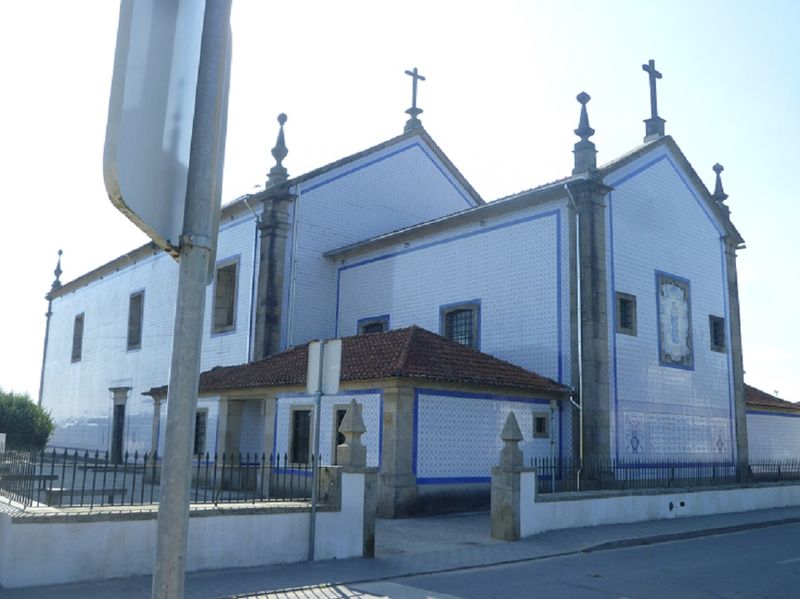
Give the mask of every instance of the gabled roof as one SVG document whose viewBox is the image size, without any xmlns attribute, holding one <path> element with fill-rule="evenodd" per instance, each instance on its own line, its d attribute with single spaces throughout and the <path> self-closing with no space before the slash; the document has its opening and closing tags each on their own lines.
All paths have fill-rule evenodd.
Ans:
<svg viewBox="0 0 800 599">
<path fill-rule="evenodd" d="M 286 185 L 290 187 L 300 184 L 351 163 L 403 141 L 416 137 L 422 139 L 478 206 L 486 203 L 426 131 L 422 127 L 407 132 L 366 149 L 350 155 L 288 180 Z M 93 281 L 115 272 L 151 255 L 162 252 L 153 242 L 149 242 L 96 268 L 64 284 L 57 290 L 51 292 L 49 297 L 54 298 L 68 293 Z M 222 206 L 220 218 L 221 222 L 249 209 L 246 203 L 248 199 L 256 199 L 268 189 L 257 193 L 243 195 Z"/>
<path fill-rule="evenodd" d="M 424 381 L 511 389 L 533 393 L 565 395 L 569 392 L 568 388 L 554 381 L 492 356 L 469 348 L 417 326 L 383 332 L 342 338 L 341 382 L 402 378 Z M 255 362 L 234 366 L 215 368 L 200 374 L 200 393 L 210 393 L 257 389 L 282 386 L 305 386 L 308 355 L 308 343 Z M 148 390 L 144 395 L 163 396 L 167 391 L 166 385 Z"/>
<path fill-rule="evenodd" d="M 744 384 L 746 408 L 770 408 L 779 410 L 783 410 L 800 413 L 800 403 L 791 402 L 781 399 L 749 385 Z"/>
</svg>

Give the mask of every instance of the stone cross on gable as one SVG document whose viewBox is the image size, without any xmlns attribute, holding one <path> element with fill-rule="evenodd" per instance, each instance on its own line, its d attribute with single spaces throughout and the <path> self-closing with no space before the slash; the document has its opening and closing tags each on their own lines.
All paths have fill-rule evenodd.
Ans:
<svg viewBox="0 0 800 599">
<path fill-rule="evenodd" d="M 647 64 L 642 65 L 642 69 L 649 74 L 651 117 L 645 120 L 646 128 L 646 135 L 643 141 L 648 142 L 665 136 L 664 127 L 665 120 L 658 116 L 657 101 L 656 80 L 662 78 L 662 74 L 656 70 L 654 60 L 650 59 Z"/>
<path fill-rule="evenodd" d="M 417 87 L 418 81 L 424 81 L 427 79 L 418 73 L 418 69 L 414 66 L 413 70 L 406 70 L 404 73 L 412 77 L 412 107 L 404 111 L 412 117 L 406 122 L 405 131 L 416 129 L 421 127 L 421 123 L 417 117 L 423 112 L 422 109 L 417 108 Z"/>
<path fill-rule="evenodd" d="M 657 104 L 656 79 L 662 79 L 662 74 L 655 69 L 655 61 L 651 58 L 647 64 L 642 66 L 643 70 L 648 73 L 649 77 L 651 108 L 651 118 L 655 118 L 658 117 Z"/>
</svg>

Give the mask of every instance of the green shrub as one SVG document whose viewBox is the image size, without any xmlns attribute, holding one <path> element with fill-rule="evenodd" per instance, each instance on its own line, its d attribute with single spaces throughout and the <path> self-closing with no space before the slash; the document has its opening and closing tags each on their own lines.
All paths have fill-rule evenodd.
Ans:
<svg viewBox="0 0 800 599">
<path fill-rule="evenodd" d="M 54 428 L 54 424 L 48 412 L 36 405 L 27 394 L 17 394 L 13 392 L 7 392 L 0 388 L 0 433 L 6 433 L 6 449 L 38 450 L 44 448 Z"/>
</svg>

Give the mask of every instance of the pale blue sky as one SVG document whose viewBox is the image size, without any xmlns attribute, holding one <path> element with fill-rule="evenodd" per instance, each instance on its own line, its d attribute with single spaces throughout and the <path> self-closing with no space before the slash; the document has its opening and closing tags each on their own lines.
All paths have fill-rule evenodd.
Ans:
<svg viewBox="0 0 800 599">
<path fill-rule="evenodd" d="M 287 168 L 296 175 L 401 133 L 410 99 L 410 83 L 403 71 L 416 65 L 427 78 L 418 92 L 425 128 L 487 201 L 570 174 L 578 111 L 575 95 L 584 89 L 593 97 L 588 106 L 601 164 L 641 143 L 649 111 L 648 84 L 640 65 L 653 57 L 664 77 L 659 83 L 659 111 L 672 135 L 708 186 L 713 186 L 712 164 L 722 162 L 732 218 L 748 244 L 739 259 L 746 381 L 790 400 L 800 400 L 796 363 L 800 333 L 797 317 L 800 206 L 794 181 L 800 120 L 800 45 L 796 31 L 800 18 L 800 3 L 789 1 L 739 1 L 467 2 L 463 1 L 327 2 L 233 0 L 234 59 L 223 201 L 228 201 L 264 182 L 276 131 L 276 114 L 287 112 Z M 4 92 L 0 98 L 0 157 L 3 163 L 0 250 L 4 289 L 0 299 L 4 323 L 0 355 L 0 386 L 37 394 L 48 289 L 58 249 L 62 247 L 65 282 L 143 243 L 145 239 L 108 201 L 102 181 L 102 150 L 119 3 L 109 0 L 29 0 L 0 4 L 0 51 Z"/>
</svg>

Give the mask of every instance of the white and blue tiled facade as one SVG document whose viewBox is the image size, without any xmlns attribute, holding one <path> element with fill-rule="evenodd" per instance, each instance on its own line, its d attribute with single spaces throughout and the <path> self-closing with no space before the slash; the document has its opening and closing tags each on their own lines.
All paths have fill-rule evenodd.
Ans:
<svg viewBox="0 0 800 599">
<path fill-rule="evenodd" d="M 749 446 L 749 455 L 751 463 L 756 463 L 760 460 L 771 460 L 780 459 L 797 460 L 800 455 L 800 413 L 780 413 L 763 410 L 747 410 L 747 423 Z"/>
<path fill-rule="evenodd" d="M 654 460 L 736 460 L 736 444 L 726 268 L 722 226 L 667 146 L 661 146 L 613 173 L 604 182 L 614 189 L 607 194 L 607 255 L 610 356 L 611 431 L 612 457 Z M 636 335 L 617 332 L 619 315 L 615 307 L 617 292 L 635 297 Z M 724 318 L 726 346 L 722 352 L 713 350 L 710 335 L 709 316 Z M 667 329 L 665 304 L 670 300 L 663 290 L 668 287 L 682 298 L 685 314 L 672 311 Z M 682 348 L 681 360 L 664 359 L 667 344 L 675 339 Z"/>
<path fill-rule="evenodd" d="M 519 446 L 523 453 L 525 465 L 530 465 L 532 458 L 550 458 L 561 459 L 570 455 L 572 421 L 570 404 L 559 401 L 551 413 L 551 400 L 418 388 L 415 393 L 414 405 L 413 453 L 412 462 L 417 485 L 441 485 L 467 483 L 489 483 L 491 467 L 496 466 L 503 444 L 499 434 L 509 413 L 513 411 L 524 437 Z M 534 437 L 534 416 L 547 417 L 550 429 L 545 437 Z"/>
<path fill-rule="evenodd" d="M 291 190 L 297 197 L 292 211 L 293 227 L 288 243 L 291 255 L 287 262 L 285 280 L 290 282 L 285 291 L 284 347 L 296 345 L 312 339 L 334 337 L 335 305 L 337 275 L 335 264 L 323 256 L 325 252 L 427 220 L 464 210 L 476 205 L 476 201 L 445 167 L 436 155 L 421 138 L 412 137 L 353 162 L 298 184 Z"/>
<path fill-rule="evenodd" d="M 479 220 L 406 241 L 401 238 L 394 247 L 357 254 L 338 266 L 336 336 L 356 335 L 359 320 L 388 316 L 391 328 L 400 328 L 414 324 L 440 333 L 440 308 L 464 303 L 479 305 L 479 350 L 563 383 L 570 384 L 569 276 L 565 206 L 564 202 L 515 211 L 490 219 Z"/>
<path fill-rule="evenodd" d="M 336 395 L 324 396 L 321 399 L 320 442 L 320 452 L 323 464 L 332 464 L 335 460 L 334 428 L 336 410 L 346 409 L 351 400 L 355 399 L 360 406 L 366 431 L 360 439 L 367 449 L 367 467 L 380 467 L 383 414 L 383 396 L 380 389 L 370 389 L 343 391 Z M 293 409 L 306 408 L 313 412 L 316 398 L 306 395 L 279 395 L 275 412 L 275 433 L 272 454 L 282 460 L 289 455 L 291 413 Z"/>
</svg>

